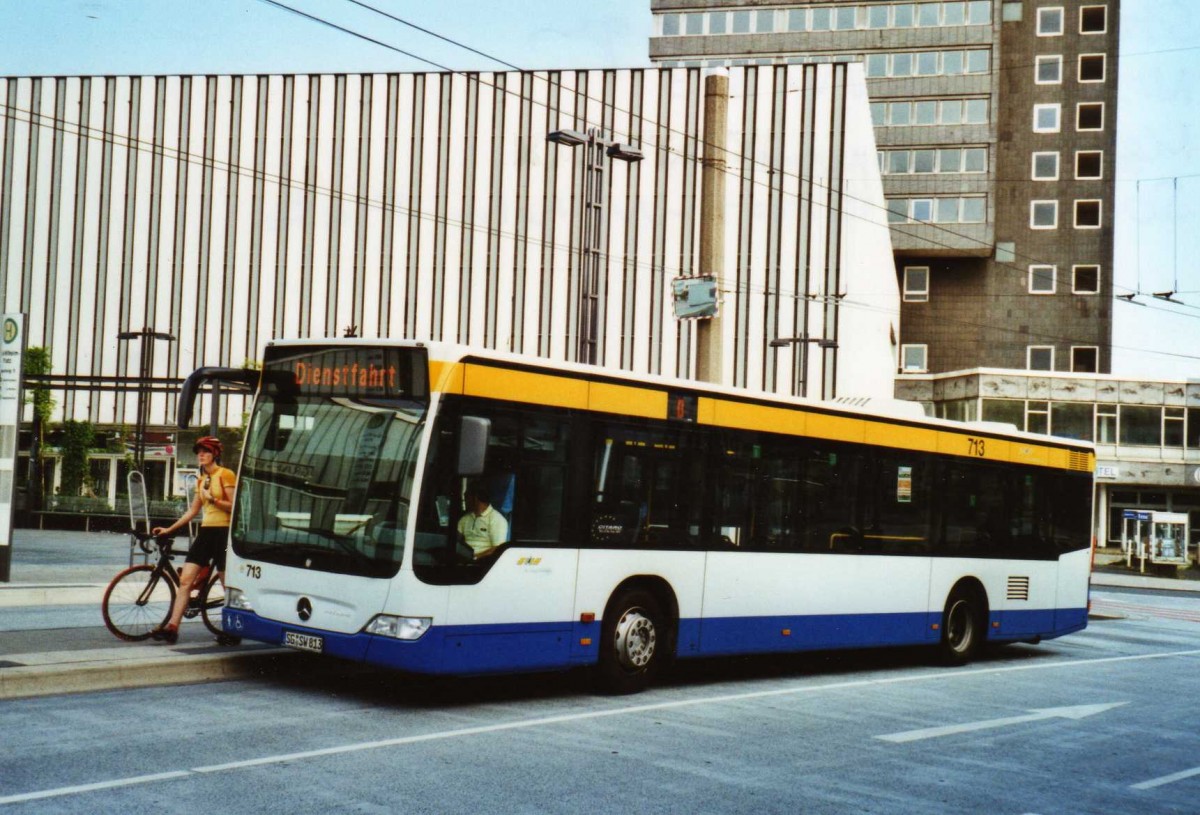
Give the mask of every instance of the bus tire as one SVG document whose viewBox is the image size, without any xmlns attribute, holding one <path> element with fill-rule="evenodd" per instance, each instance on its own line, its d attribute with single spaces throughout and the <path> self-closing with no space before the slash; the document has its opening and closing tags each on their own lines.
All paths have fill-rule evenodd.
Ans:
<svg viewBox="0 0 1200 815">
<path fill-rule="evenodd" d="M 954 587 L 947 600 L 942 619 L 942 630 L 939 648 L 940 661 L 945 665 L 958 666 L 967 664 L 978 654 L 983 645 L 986 635 L 987 603 L 981 590 L 966 583 L 960 583 Z"/>
<path fill-rule="evenodd" d="M 666 618 L 659 601 L 652 592 L 639 588 L 631 588 L 620 592 L 609 602 L 601 627 L 601 644 L 597 674 L 599 688 L 604 692 L 614 694 L 628 694 L 640 692 L 652 681 L 665 661 L 670 640 Z"/>
</svg>

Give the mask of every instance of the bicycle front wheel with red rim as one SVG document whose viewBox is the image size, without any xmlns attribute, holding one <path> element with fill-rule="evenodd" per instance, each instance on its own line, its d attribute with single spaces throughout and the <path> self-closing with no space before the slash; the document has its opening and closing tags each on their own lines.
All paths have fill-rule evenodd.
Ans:
<svg viewBox="0 0 1200 815">
<path fill-rule="evenodd" d="M 145 640 L 168 620 L 176 594 L 175 585 L 164 575 L 156 572 L 156 567 L 148 565 L 137 565 L 124 570 L 113 579 L 105 591 L 102 602 L 102 614 L 106 627 L 118 638 L 129 641 Z"/>
</svg>

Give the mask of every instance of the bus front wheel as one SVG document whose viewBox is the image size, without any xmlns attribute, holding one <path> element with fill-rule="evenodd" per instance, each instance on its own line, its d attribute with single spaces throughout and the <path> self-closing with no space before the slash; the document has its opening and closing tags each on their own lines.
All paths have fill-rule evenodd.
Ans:
<svg viewBox="0 0 1200 815">
<path fill-rule="evenodd" d="M 953 589 L 947 601 L 942 618 L 942 634 L 939 650 L 942 663 L 953 666 L 964 665 L 977 655 L 983 644 L 986 633 L 986 602 L 972 586 L 960 584 Z"/>
<path fill-rule="evenodd" d="M 601 626 L 601 646 L 598 669 L 598 683 L 602 691 L 617 694 L 627 694 L 641 691 L 653 680 L 665 658 L 668 640 L 665 618 L 657 598 L 645 589 L 629 589 L 615 596 L 608 606 Z"/>
</svg>

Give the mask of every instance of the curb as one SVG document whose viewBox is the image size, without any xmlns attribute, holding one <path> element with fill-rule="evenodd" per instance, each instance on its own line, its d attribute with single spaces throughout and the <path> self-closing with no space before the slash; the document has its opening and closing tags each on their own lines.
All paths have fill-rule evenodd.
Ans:
<svg viewBox="0 0 1200 815">
<path fill-rule="evenodd" d="M 286 649 L 270 648 L 243 653 L 190 655 L 177 654 L 149 659 L 119 660 L 34 666 L 14 666 L 0 670 L 0 699 L 6 700 L 74 693 L 243 679 L 261 676 L 288 666 L 305 656 Z"/>
<path fill-rule="evenodd" d="M 108 584 L 80 583 L 71 584 L 49 584 L 0 586 L 0 608 L 10 608 L 32 606 L 86 605 L 95 605 L 99 607 Z"/>
</svg>

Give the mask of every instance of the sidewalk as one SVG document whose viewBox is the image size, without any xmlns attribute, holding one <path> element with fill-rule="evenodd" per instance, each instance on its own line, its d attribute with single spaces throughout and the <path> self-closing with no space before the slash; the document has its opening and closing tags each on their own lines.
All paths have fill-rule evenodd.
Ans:
<svg viewBox="0 0 1200 815">
<path fill-rule="evenodd" d="M 112 533 L 15 530 L 10 583 L 0 583 L 0 699 L 167 684 L 181 684 L 253 677 L 275 672 L 320 670 L 338 663 L 283 648 L 254 642 L 230 647 L 219 646 L 199 621 L 184 622 L 179 643 L 171 646 L 151 641 L 130 643 L 118 640 L 104 627 L 99 605 L 110 578 L 130 564 L 129 537 Z M 1200 581 L 1172 579 L 1103 570 L 1114 558 L 1098 553 L 1092 586 L 1200 592 Z"/>
<path fill-rule="evenodd" d="M 308 655 L 255 642 L 236 646 L 218 646 L 200 621 L 185 622 L 178 645 L 119 641 L 104 626 L 100 609 L 103 593 L 110 579 L 130 563 L 130 537 L 102 532 L 45 531 L 14 529 L 10 583 L 0 583 L 0 700 L 65 693 L 237 679 L 300 668 Z"/>
</svg>

